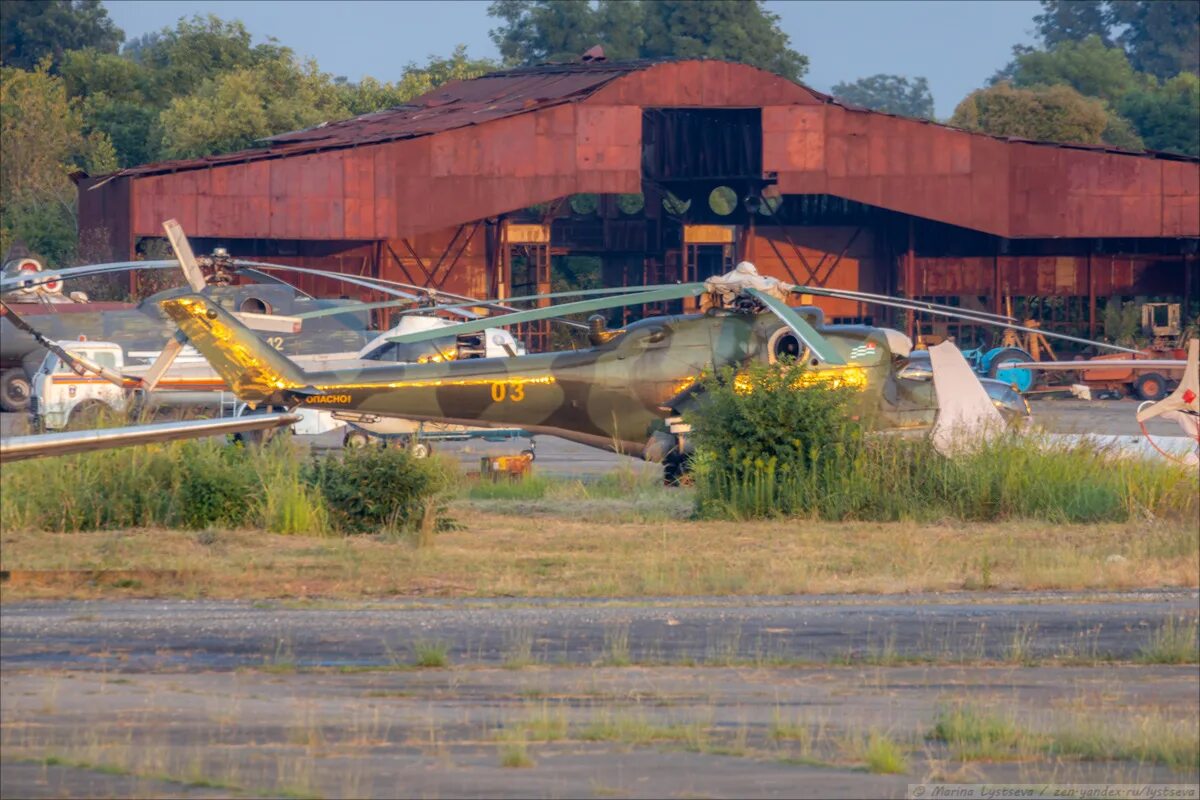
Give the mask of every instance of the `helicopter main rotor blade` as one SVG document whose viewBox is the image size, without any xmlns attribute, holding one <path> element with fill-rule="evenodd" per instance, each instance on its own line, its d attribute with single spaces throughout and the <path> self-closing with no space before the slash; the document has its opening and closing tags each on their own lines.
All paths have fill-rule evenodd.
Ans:
<svg viewBox="0 0 1200 800">
<path fill-rule="evenodd" d="M 746 288 L 746 292 L 760 301 L 787 325 L 792 331 L 809 349 L 822 362 L 833 365 L 845 365 L 845 361 L 832 347 L 810 324 L 778 298 L 754 288 Z"/>
<path fill-rule="evenodd" d="M 973 322 L 982 326 L 999 327 L 1030 333 L 1035 333 L 1051 338 L 1128 353 L 1140 353 L 1141 351 L 1112 344 L 1085 339 L 1038 328 L 1034 328 L 977 316 L 974 312 L 939 310 L 924 308 L 919 304 L 905 299 L 879 299 L 870 301 L 878 304 L 907 310 L 920 311 L 933 315 Z M 855 299 L 842 295 L 839 290 L 821 289 L 799 286 L 792 286 L 792 291 L 801 294 L 812 294 L 844 299 Z"/>
<path fill-rule="evenodd" d="M 182 228 L 176 220 L 171 219 L 162 223 L 165 233 L 188 283 L 194 292 L 202 293 L 207 286 L 207 282 L 197 263 L 190 244 Z M 143 378 L 142 385 L 147 392 L 153 390 L 183 349 L 185 337 L 177 330 L 168 340 Z"/>
<path fill-rule="evenodd" d="M 22 286 L 32 287 L 59 280 L 65 280 L 110 272 L 117 272 L 133 270 L 176 269 L 179 265 L 176 260 L 156 260 L 154 261 L 131 261 L 89 265 L 61 270 L 26 273 L 26 276 L 12 276 L 0 278 L 0 291 Z"/>
<path fill-rule="evenodd" d="M 208 284 L 197 263 L 193 250 L 180 224 L 174 218 L 163 222 L 163 227 L 169 242 L 175 253 L 188 284 L 195 293 L 202 293 Z"/>
<path fill-rule="evenodd" d="M 415 343 L 448 336 L 478 332 L 488 328 L 547 319 L 564 314 L 583 313 L 625 306 L 687 298 L 697 296 L 705 291 L 705 283 L 690 283 L 670 286 L 650 291 L 628 294 L 614 298 L 602 298 L 513 313 L 410 334 L 388 337 L 388 341 L 402 343 Z"/>
<path fill-rule="evenodd" d="M 858 300 L 864 303 L 878 303 L 882 301 L 896 299 L 893 296 L 842 289 L 832 289 L 824 287 L 804 287 L 804 293 L 825 296 L 834 296 L 844 299 L 851 299 Z M 1006 322 L 1017 322 L 1015 317 L 942 304 L 905 298 L 906 301 L 931 312 L 938 310 L 958 311 L 964 311 L 979 317 L 991 318 Z M 795 286 L 792 291 L 799 291 L 801 287 Z"/>
<path fill-rule="evenodd" d="M 246 266 L 261 270 L 277 269 L 318 276 L 377 291 L 414 301 L 419 300 L 418 296 L 390 287 L 390 282 L 379 279 L 347 275 L 342 273 L 263 262 L 240 260 L 234 260 L 232 264 L 239 267 Z"/>
</svg>

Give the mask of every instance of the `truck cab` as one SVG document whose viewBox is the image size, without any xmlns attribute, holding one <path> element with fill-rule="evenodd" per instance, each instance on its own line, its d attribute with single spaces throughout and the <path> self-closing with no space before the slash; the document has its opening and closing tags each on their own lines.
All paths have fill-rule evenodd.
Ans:
<svg viewBox="0 0 1200 800">
<path fill-rule="evenodd" d="M 63 430 L 74 420 L 86 415 L 92 415 L 104 408 L 124 411 L 128 398 L 124 389 L 96 375 L 86 374 L 80 375 L 53 353 L 47 352 L 32 381 L 31 413 L 36 427 L 51 430 Z M 80 341 L 60 341 L 59 345 L 69 352 L 78 354 L 116 372 L 121 372 L 125 366 L 124 352 L 119 345 L 108 342 Z"/>
</svg>

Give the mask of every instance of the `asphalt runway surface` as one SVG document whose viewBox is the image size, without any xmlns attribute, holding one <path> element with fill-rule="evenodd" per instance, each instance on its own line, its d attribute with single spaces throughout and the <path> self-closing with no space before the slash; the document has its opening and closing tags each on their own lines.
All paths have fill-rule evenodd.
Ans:
<svg viewBox="0 0 1200 800">
<path fill-rule="evenodd" d="M 768 663 L 872 660 L 882 656 L 960 660 L 1003 658 L 1017 636 L 1024 636 L 1032 656 L 1048 659 L 1060 654 L 1131 660 L 1167 618 L 1196 613 L 1200 597 L 1194 590 L 1121 594 L 1053 593 L 814 597 L 760 597 L 598 600 L 435 600 L 356 603 L 315 602 L 115 601 L 24 602 L 0 605 L 0 666 L 6 669 L 161 671 L 228 670 L 284 659 L 299 668 L 387 667 L 407 658 L 415 641 L 440 642 L 452 664 L 502 665 L 518 642 L 528 647 L 530 658 L 544 664 L 587 665 L 603 662 L 617 639 L 632 662 L 683 663 L 718 660 Z"/>
<path fill-rule="evenodd" d="M 1089 725 L 1135 737 L 1147 729 L 1185 738 L 1197 718 L 1200 677 L 1195 666 L 1108 665 L 1135 657 L 1169 616 L 1195 625 L 1197 592 L 1093 594 L 1040 593 L 1002 595 L 687 599 L 675 601 L 464 601 L 321 604 L 122 601 L 17 603 L 0 606 L 0 699 L 3 705 L 0 795 L 7 797 L 134 796 L 485 797 L 902 797 L 913 782 L 1195 783 L 1195 767 L 1150 760 L 1065 759 L 1039 753 L 960 764 L 950 746 L 929 737 L 944 709 L 962 703 L 1016 720 L 1040 737 Z M 901 749 L 901 763 L 882 770 L 866 755 L 869 741 L 882 735 Z"/>
</svg>

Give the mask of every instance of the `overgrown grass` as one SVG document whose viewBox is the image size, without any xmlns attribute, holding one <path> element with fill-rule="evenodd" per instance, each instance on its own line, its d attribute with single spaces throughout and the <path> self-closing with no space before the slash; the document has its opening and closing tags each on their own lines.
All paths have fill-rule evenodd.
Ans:
<svg viewBox="0 0 1200 800">
<path fill-rule="evenodd" d="M 1027 735 L 1013 720 L 972 706 L 957 705 L 940 709 L 929 738 L 946 744 L 954 758 L 963 761 L 985 760 L 990 761 L 1014 760 L 1021 757 L 1030 747 Z"/>
<path fill-rule="evenodd" d="M 411 645 L 416 666 L 426 668 L 442 668 L 448 666 L 449 662 L 448 651 L 448 646 L 445 642 L 437 641 L 418 640 Z"/>
<path fill-rule="evenodd" d="M 1024 760 L 1041 754 L 1090 761 L 1126 761 L 1163 765 L 1175 771 L 1190 771 L 1200 769 L 1200 732 L 1193 721 L 1170 720 L 1157 713 L 1117 724 L 1103 719 L 1076 719 L 1066 726 L 1050 727 L 1044 730 L 1034 730 L 1018 724 L 1013 718 L 999 715 L 970 706 L 962 705 L 940 709 L 929 738 L 946 744 L 954 758 L 963 761 L 995 761 Z"/>
<path fill-rule="evenodd" d="M 264 529 L 274 533 L 316 535 L 446 527 L 444 495 L 450 481 L 446 468 L 439 462 L 414 459 L 401 450 L 371 448 L 313 462 L 305 461 L 305 451 L 285 437 L 278 437 L 265 447 L 230 446 L 216 440 L 183 441 L 86 453 L 7 465 L 4 470 L 5 490 L 0 497 L 0 529 L 11 530 L 75 531 L 155 527 L 205 529 L 212 527 Z"/>
<path fill-rule="evenodd" d="M 1115 456 L 1094 444 L 1052 444 L 1033 436 L 1005 433 L 951 459 L 939 454 L 926 437 L 911 438 L 869 434 L 865 425 L 853 421 L 856 404 L 874 402 L 845 389 L 816 384 L 794 389 L 804 372 L 799 368 L 772 369 L 755 367 L 737 381 L 709 382 L 703 401 L 691 415 L 697 451 L 693 461 L 697 490 L 697 509 L 702 516 L 738 519 L 775 516 L 798 516 L 832 520 L 963 520 L 1036 519 L 1054 523 L 1086 523 L 1151 518 L 1194 519 L 1200 508 L 1196 470 L 1164 462 Z"/>
<path fill-rule="evenodd" d="M 1198 648 L 1198 619 L 1195 615 L 1188 617 L 1169 617 L 1157 628 L 1153 631 L 1147 644 L 1141 649 L 1138 660 L 1143 663 L 1156 664 L 1185 664 L 1196 663 L 1200 658 L 1200 648 Z"/>
</svg>

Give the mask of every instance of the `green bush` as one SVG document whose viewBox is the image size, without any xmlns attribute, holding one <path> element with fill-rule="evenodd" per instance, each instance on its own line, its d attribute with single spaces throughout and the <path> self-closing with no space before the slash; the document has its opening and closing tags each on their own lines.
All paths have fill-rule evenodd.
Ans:
<svg viewBox="0 0 1200 800">
<path fill-rule="evenodd" d="M 1064 523 L 1122 521 L 1137 516 L 1194 518 L 1198 509 L 1196 472 L 1167 462 L 1113 456 L 1092 445 L 1055 445 L 1016 433 L 998 437 L 968 454 L 949 459 L 936 452 L 926 437 L 914 438 L 867 434 L 863 425 L 855 420 L 852 394 L 817 383 L 794 388 L 801 379 L 798 366 L 781 368 L 754 367 L 735 385 L 731 379 L 709 381 L 703 403 L 690 415 L 696 451 L 692 464 L 696 481 L 698 512 L 704 516 L 739 518 L 774 516 L 807 516 L 833 520 L 935 520 L 948 518 L 977 521 L 1026 517 Z"/>
<path fill-rule="evenodd" d="M 381 530 L 440 529 L 448 526 L 442 494 L 451 481 L 448 471 L 437 462 L 412 459 L 405 451 L 370 449 L 306 464 L 301 449 L 283 436 L 264 448 L 229 446 L 214 440 L 175 442 L 34 460 L 4 466 L 4 489 L 0 496 L 0 529 L 67 531 L 144 527 L 205 529 L 213 526 L 263 528 L 277 533 L 322 535 L 332 530 L 348 534 Z"/>
<path fill-rule="evenodd" d="M 404 448 L 367 447 L 347 450 L 339 457 L 329 457 L 313 463 L 308 477 L 323 497 L 335 525 L 345 533 L 391 532 L 446 528 L 451 522 L 445 515 L 445 493 L 452 482 L 448 469 L 435 459 L 416 459 Z"/>
<path fill-rule="evenodd" d="M 180 474 L 178 494 L 178 519 L 186 528 L 201 529 L 219 524 L 230 526 L 245 524 L 259 494 L 255 460 L 253 452 L 241 447 L 209 447 L 186 441 L 181 448 Z"/>
</svg>

